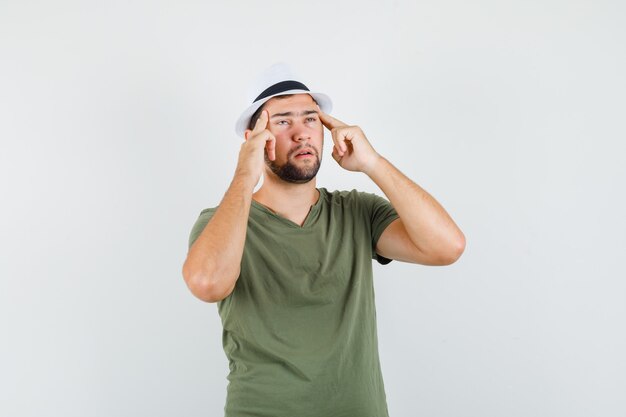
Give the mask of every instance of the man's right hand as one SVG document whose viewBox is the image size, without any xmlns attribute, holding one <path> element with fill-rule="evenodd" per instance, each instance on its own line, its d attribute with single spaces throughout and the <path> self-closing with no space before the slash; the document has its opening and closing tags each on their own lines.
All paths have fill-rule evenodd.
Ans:
<svg viewBox="0 0 626 417">
<path fill-rule="evenodd" d="M 248 176 L 253 182 L 253 186 L 257 184 L 263 171 L 265 160 L 264 151 L 267 149 L 268 158 L 273 161 L 275 158 L 275 136 L 268 130 L 269 118 L 269 114 L 267 110 L 263 110 L 252 131 L 246 130 L 246 140 L 242 145 L 240 150 L 236 173 L 240 175 Z"/>
</svg>

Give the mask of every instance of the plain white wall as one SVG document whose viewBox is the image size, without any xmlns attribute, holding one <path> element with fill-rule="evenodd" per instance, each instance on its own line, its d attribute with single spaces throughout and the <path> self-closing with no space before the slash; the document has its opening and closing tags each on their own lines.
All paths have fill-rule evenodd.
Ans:
<svg viewBox="0 0 626 417">
<path fill-rule="evenodd" d="M 221 326 L 215 305 L 199 302 L 187 291 L 181 275 L 189 231 L 201 209 L 218 204 L 233 174 L 240 142 L 232 126 L 245 104 L 246 83 L 255 73 L 276 61 L 288 61 L 315 87 L 333 97 L 336 117 L 362 127 L 377 150 L 438 199 L 467 234 L 467 251 L 454 266 L 437 268 L 395 263 L 375 269 L 381 358 L 391 416 L 525 416 L 626 416 L 626 269 L 621 259 L 626 249 L 624 142 L 626 138 L 626 5 L 618 0 L 415 1 L 227 2 L 111 1 L 105 2 L 0 0 L 0 245 L 0 415 L 8 417 L 63 416 L 219 416 L 223 413 L 228 367 L 221 343 Z M 318 179 L 318 186 L 377 191 L 365 176 L 344 172 L 327 156 Z"/>
</svg>

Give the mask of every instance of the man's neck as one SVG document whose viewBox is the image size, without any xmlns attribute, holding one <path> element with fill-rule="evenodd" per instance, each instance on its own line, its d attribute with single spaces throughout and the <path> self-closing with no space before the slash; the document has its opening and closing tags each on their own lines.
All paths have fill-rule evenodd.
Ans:
<svg viewBox="0 0 626 417">
<path fill-rule="evenodd" d="M 317 201 L 319 197 L 319 192 L 316 187 L 316 179 L 314 178 L 309 182 L 301 184 L 290 183 L 273 176 L 265 174 L 264 182 L 261 188 L 253 194 L 253 199 L 276 213 L 298 224 L 302 225 L 311 208 Z"/>
</svg>

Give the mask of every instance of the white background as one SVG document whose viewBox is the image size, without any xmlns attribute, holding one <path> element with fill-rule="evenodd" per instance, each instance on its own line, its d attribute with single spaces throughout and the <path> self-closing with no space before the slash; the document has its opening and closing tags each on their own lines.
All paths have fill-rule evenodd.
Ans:
<svg viewBox="0 0 626 417">
<path fill-rule="evenodd" d="M 202 208 L 217 205 L 232 177 L 240 142 L 232 127 L 245 103 L 246 84 L 258 71 L 277 61 L 287 61 L 315 88 L 333 97 L 335 117 L 362 127 L 378 151 L 439 200 L 466 234 L 468 247 L 459 262 L 444 268 L 395 263 L 375 269 L 380 351 L 391 417 L 626 416 L 626 269 L 621 259 L 626 249 L 625 147 L 626 83 L 626 4 L 618 0 L 414 1 L 215 2 L 130 0 L 101 2 L 0 0 L 0 416 L 222 416 L 229 368 L 221 344 L 221 326 L 216 307 L 193 298 L 180 274 L 190 229 Z M 329 139 L 317 186 L 380 192 L 364 175 L 342 172 L 331 159 Z"/>
</svg>

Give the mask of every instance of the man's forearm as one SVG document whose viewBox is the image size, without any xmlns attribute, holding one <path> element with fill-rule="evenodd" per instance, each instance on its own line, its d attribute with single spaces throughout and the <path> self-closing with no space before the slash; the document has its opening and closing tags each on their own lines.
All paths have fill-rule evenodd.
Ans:
<svg viewBox="0 0 626 417">
<path fill-rule="evenodd" d="M 462 252 L 465 242 L 465 238 L 463 234 L 442 206 L 427 192 L 403 174 L 399 170 L 383 157 L 379 157 L 366 174 L 376 183 L 389 199 L 392 205 L 398 213 L 413 244 L 423 253 L 434 253 L 445 254 Z"/>
<path fill-rule="evenodd" d="M 230 185 L 215 213 L 190 249 L 183 268 L 183 274 L 187 283 L 194 295 L 203 300 L 213 302 L 223 299 L 232 291 L 239 275 L 254 184 L 248 176 L 237 173 Z"/>
</svg>

